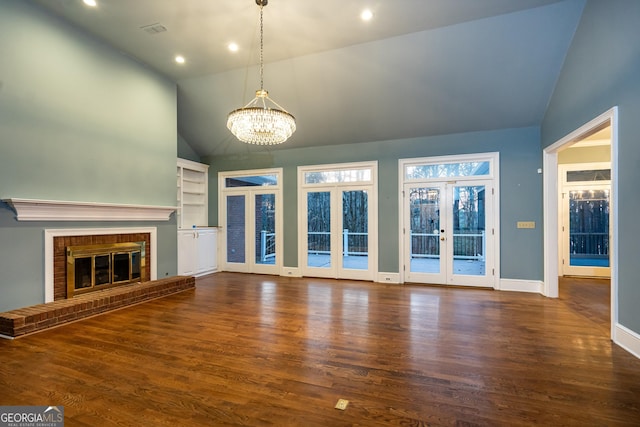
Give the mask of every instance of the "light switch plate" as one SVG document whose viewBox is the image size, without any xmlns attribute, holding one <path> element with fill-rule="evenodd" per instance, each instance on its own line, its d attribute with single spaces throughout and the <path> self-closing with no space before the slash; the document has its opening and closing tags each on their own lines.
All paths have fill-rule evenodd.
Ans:
<svg viewBox="0 0 640 427">
<path fill-rule="evenodd" d="M 517 228 L 520 229 L 535 229 L 536 225 L 535 226 L 535 221 L 518 221 L 517 224 Z"/>
</svg>

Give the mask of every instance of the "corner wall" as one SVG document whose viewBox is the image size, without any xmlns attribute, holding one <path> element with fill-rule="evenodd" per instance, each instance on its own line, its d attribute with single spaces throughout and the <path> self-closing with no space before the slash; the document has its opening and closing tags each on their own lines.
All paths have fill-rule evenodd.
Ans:
<svg viewBox="0 0 640 427">
<path fill-rule="evenodd" d="M 638 277 L 637 261 L 640 238 L 640 222 L 637 217 L 640 210 L 637 186 L 640 181 L 640 145 L 638 141 L 640 129 L 640 45 L 637 41 L 640 37 L 640 2 L 633 0 L 588 0 L 583 15 L 566 58 L 565 63 L 542 125 L 542 148 L 546 147 L 613 107 L 618 106 L 618 207 L 617 217 L 618 221 L 618 322 L 636 335 L 640 354 L 640 284 Z"/>
</svg>

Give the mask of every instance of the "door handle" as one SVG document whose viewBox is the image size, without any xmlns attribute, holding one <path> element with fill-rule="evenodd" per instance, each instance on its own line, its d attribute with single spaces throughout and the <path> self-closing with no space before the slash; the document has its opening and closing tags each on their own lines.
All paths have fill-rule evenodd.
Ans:
<svg viewBox="0 0 640 427">
<path fill-rule="evenodd" d="M 440 237 L 441 242 L 442 241 L 445 241 L 445 237 Z"/>
</svg>

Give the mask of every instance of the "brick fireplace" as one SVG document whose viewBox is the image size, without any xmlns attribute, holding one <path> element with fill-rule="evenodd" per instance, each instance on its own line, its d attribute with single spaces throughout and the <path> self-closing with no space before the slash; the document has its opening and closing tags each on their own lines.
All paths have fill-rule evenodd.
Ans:
<svg viewBox="0 0 640 427">
<path fill-rule="evenodd" d="M 0 338 L 14 338 L 125 307 L 195 288 L 195 278 L 191 276 L 178 276 L 157 278 L 157 227 L 132 226 L 128 227 L 81 228 L 53 228 L 44 230 L 44 302 L 37 304 L 0 313 Z M 111 221 L 168 221 L 176 206 L 154 206 L 12 198 L 2 200 L 15 210 L 17 221 L 79 221 L 107 223 Z M 95 248 L 80 254 L 79 258 L 84 265 L 79 271 L 82 278 L 77 284 L 81 288 L 98 285 L 104 287 L 91 292 L 79 292 L 70 299 L 67 290 L 67 250 L 81 251 L 92 245 L 108 246 L 111 263 L 109 267 L 104 254 L 94 252 Z M 91 282 L 87 278 L 86 257 L 91 257 Z M 128 252 L 130 262 L 127 267 L 123 254 Z M 105 277 L 110 276 L 112 281 L 105 287 Z M 129 284 L 122 279 L 129 274 Z M 133 257 L 140 258 L 134 264 Z"/>
<path fill-rule="evenodd" d="M 191 276 L 176 276 L 157 279 L 156 267 L 157 239 L 157 231 L 155 227 L 135 228 L 45 229 L 45 303 L 0 313 L 0 338 L 15 338 L 132 305 L 195 288 L 195 278 Z M 89 245 L 116 245 L 130 242 L 139 243 L 144 242 L 145 252 L 144 280 L 139 283 L 124 283 L 117 286 L 79 294 L 68 299 L 66 278 L 67 248 L 72 247 L 83 247 Z"/>
<path fill-rule="evenodd" d="M 69 286 L 68 280 L 71 273 L 68 269 L 68 251 L 71 248 L 84 247 L 102 247 L 108 245 L 144 242 L 144 261 L 142 263 L 144 270 L 140 276 L 140 282 L 148 281 L 150 276 L 150 267 L 147 257 L 151 254 L 145 249 L 150 246 L 150 233 L 123 233 L 121 234 L 93 235 L 75 236 L 62 236 L 54 237 L 53 245 L 54 269 L 54 300 L 58 300 L 73 297 L 73 286 Z M 105 285 L 104 287 L 113 285 Z"/>
<path fill-rule="evenodd" d="M 144 254 L 144 272 L 142 281 L 148 281 L 157 279 L 156 264 L 156 227 L 141 227 L 139 228 L 102 228 L 80 229 L 45 229 L 45 302 L 63 300 L 69 297 L 67 293 L 67 248 L 72 247 L 91 245 L 103 245 L 123 243 L 133 243 L 144 242 L 145 249 Z"/>
</svg>

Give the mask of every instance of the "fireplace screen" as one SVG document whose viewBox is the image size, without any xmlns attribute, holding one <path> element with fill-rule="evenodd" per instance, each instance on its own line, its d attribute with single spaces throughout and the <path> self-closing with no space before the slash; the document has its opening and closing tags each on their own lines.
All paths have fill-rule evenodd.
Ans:
<svg viewBox="0 0 640 427">
<path fill-rule="evenodd" d="M 140 281 L 144 279 L 145 255 L 145 242 L 125 243 L 73 246 L 67 247 L 67 299 L 75 295 L 119 285 Z"/>
</svg>

